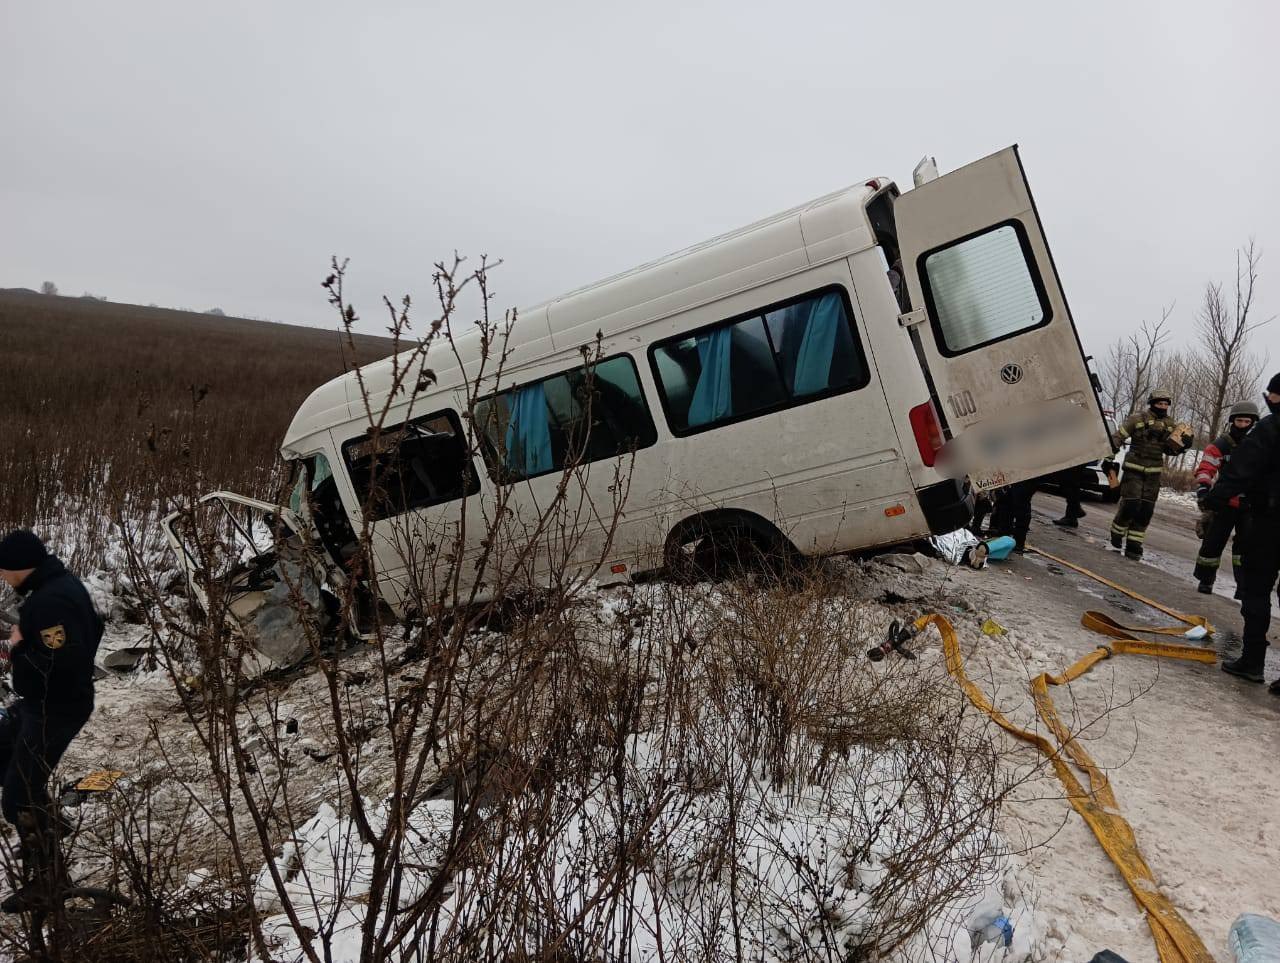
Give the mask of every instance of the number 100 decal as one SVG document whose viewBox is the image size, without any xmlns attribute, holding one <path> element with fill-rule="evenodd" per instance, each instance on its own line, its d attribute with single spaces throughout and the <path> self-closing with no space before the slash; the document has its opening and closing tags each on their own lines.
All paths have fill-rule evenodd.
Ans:
<svg viewBox="0 0 1280 963">
<path fill-rule="evenodd" d="M 959 418 L 975 414 L 977 408 L 975 400 L 970 390 L 964 390 L 948 397 L 947 401 L 953 416 Z"/>
</svg>

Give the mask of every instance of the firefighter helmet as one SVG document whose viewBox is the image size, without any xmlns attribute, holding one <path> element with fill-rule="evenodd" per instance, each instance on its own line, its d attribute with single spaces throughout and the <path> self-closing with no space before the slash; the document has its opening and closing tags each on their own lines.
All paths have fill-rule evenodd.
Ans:
<svg viewBox="0 0 1280 963">
<path fill-rule="evenodd" d="M 1228 413 L 1228 421 L 1233 420 L 1238 417 L 1248 417 L 1256 422 L 1260 416 L 1259 408 L 1255 403 L 1248 401 L 1244 401 L 1236 404 L 1231 407 Z"/>
</svg>

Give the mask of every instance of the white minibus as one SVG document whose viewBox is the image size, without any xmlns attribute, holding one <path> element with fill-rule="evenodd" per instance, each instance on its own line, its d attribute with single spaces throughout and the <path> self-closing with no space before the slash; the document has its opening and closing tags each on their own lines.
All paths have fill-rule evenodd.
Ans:
<svg viewBox="0 0 1280 963">
<path fill-rule="evenodd" d="M 429 389 L 397 403 L 391 358 L 360 369 L 319 387 L 298 410 L 280 449 L 308 494 L 306 511 L 287 513 L 291 525 L 309 525 L 339 573 L 363 525 L 372 525 L 375 560 L 372 592 L 400 615 L 406 610 L 405 533 L 433 546 L 470 510 L 477 519 L 500 487 L 510 485 L 511 504 L 536 506 L 552 500 L 575 437 L 581 442 L 583 345 L 596 349 L 594 407 L 581 460 L 601 465 L 573 474 L 592 504 L 608 504 L 618 457 L 626 459 L 630 485 L 611 537 L 584 538 L 580 557 L 604 561 L 603 572 L 629 574 L 676 561 L 692 546 L 745 537 L 807 555 L 868 549 L 956 529 L 970 520 L 973 492 L 1079 465 L 1111 451 L 1099 401 L 1015 146 L 942 176 L 924 162 L 905 193 L 887 178 L 873 178 L 522 312 L 513 331 L 501 384 L 467 397 L 481 349 L 474 338 L 429 359 L 436 380 Z M 400 447 L 394 497 L 377 499 L 367 520 L 369 475 L 390 440 Z M 278 512 L 268 504 L 217 492 L 207 498 Z M 373 410 L 390 407 L 383 429 L 372 434 L 366 399 Z M 481 436 L 478 457 L 465 438 L 468 417 Z M 180 550 L 172 516 L 164 527 Z"/>
</svg>

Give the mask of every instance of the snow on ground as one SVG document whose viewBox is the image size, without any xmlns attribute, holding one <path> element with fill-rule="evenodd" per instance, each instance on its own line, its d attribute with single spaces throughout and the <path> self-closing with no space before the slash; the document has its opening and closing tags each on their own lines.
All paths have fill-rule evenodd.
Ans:
<svg viewBox="0 0 1280 963">
<path fill-rule="evenodd" d="M 870 891 L 890 870 L 881 862 L 882 848 L 854 862 L 846 858 L 856 823 L 847 817 L 868 803 L 865 787 L 846 782 L 829 793 L 790 795 L 755 785 L 739 800 L 741 862 L 736 911 L 744 919 L 765 922 L 744 927 L 742 951 L 752 960 L 843 959 L 851 949 L 875 937 Z M 709 841 L 718 838 L 727 818 L 725 797 L 672 795 L 653 830 L 666 840 L 666 860 L 651 874 L 640 874 L 628 897 L 628 911 L 645 924 L 626 927 L 619 918 L 612 947 L 625 947 L 629 958 L 641 961 L 683 957 L 678 948 L 697 946 L 714 959 L 735 959 L 734 933 L 728 925 L 715 929 L 713 947 L 706 947 L 705 920 L 730 902 L 728 877 L 707 882 L 702 858 Z M 293 874 L 291 897 L 304 908 L 304 923 L 313 929 L 335 928 L 332 950 L 336 959 L 359 959 L 359 925 L 366 912 L 358 879 L 372 860 L 367 848 L 359 846 L 353 825 L 326 806 L 299 833 L 279 862 Z M 1027 960 L 1041 925 L 1021 893 L 1013 861 L 994 859 L 977 895 L 935 906 L 930 927 L 903 953 L 908 959 Z M 616 802 L 601 788 L 555 842 L 549 873 L 557 910 L 569 917 L 591 910 L 585 901 L 598 887 L 587 869 L 616 843 Z M 426 866 L 435 865 L 449 838 L 453 817 L 451 800 L 421 804 L 410 818 L 421 842 L 405 859 Z M 451 888 L 442 923 L 464 919 L 501 886 L 482 871 L 461 874 Z M 1001 940 L 976 945 L 970 932 L 1003 915 L 1016 926 L 1007 953 Z M 283 914 L 267 920 L 279 939 L 274 959 L 300 958 L 298 938 Z M 888 753 L 879 762 L 883 769 L 874 804 L 890 802 L 893 761 Z M 643 767 L 655 748 L 646 738 L 636 738 L 629 751 L 633 764 Z M 275 890 L 264 877 L 259 906 L 265 913 L 280 909 Z M 426 875 L 404 891 L 399 906 L 407 906 L 428 883 Z M 918 831 L 909 816 L 891 828 L 895 834 Z M 510 854 L 493 860 L 499 866 L 520 858 L 513 840 Z"/>
<path fill-rule="evenodd" d="M 1198 513 L 1199 511 L 1199 506 L 1196 500 L 1194 492 L 1184 492 L 1165 487 L 1160 490 L 1160 499 L 1176 504 L 1184 508 L 1190 509 Z"/>
<path fill-rule="evenodd" d="M 1241 911 L 1280 916 L 1280 896 L 1273 885 L 1280 821 L 1270 802 L 1280 796 L 1278 705 L 1242 698 L 1240 688 L 1214 667 L 1128 657 L 1104 662 L 1076 683 L 1053 690 L 1060 709 L 1104 768 L 1160 886 L 1219 960 L 1228 960 L 1226 929 Z M 1007 765 L 1023 781 L 1002 818 L 1006 852 L 991 860 L 976 897 L 936 908 L 932 925 L 904 958 L 1085 961 L 1107 947 L 1134 963 L 1157 959 L 1142 914 L 1087 827 L 1063 800 L 1061 787 L 1034 750 L 1009 739 Z M 956 624 L 971 676 L 1016 723 L 1038 727 L 1026 682 L 1040 671 L 1059 671 L 1100 642 L 1078 623 L 1082 607 L 1103 607 L 1087 582 L 1031 556 L 976 571 L 929 561 L 920 575 L 876 563 L 849 567 L 851 588 L 878 622 L 939 610 Z M 836 857 L 849 826 L 842 814 L 866 803 L 863 786 L 838 784 L 830 797 L 780 796 L 756 785 L 744 801 L 745 850 L 761 853 L 751 907 L 772 925 L 756 934 L 760 959 L 788 959 L 805 940 L 856 941 L 866 921 L 863 888 L 885 871 L 874 854 L 851 864 Z M 98 711 L 63 760 L 67 774 L 102 768 L 124 768 L 132 779 L 162 780 L 173 760 L 199 754 L 164 671 L 144 669 L 98 682 Z M 298 720 L 299 803 L 316 813 L 279 858 L 314 881 L 359 873 L 364 852 L 349 823 L 326 802 L 334 773 L 321 752 L 305 753 L 323 741 L 324 687 L 314 674 L 274 694 L 273 714 Z M 609 820 L 602 818 L 566 829 L 554 848 L 553 874 L 566 900 L 582 889 L 582 853 L 609 835 Z M 86 579 L 100 605 L 114 615 L 102 653 L 144 642 L 145 631 L 121 619 L 120 577 L 101 574 Z M 449 815 L 439 803 L 424 803 L 412 815 L 423 848 L 414 858 L 427 867 Z M 703 799 L 703 821 L 670 822 L 675 862 L 715 823 L 723 799 Z M 333 884 L 345 900 L 320 900 L 314 912 L 331 915 L 339 930 L 358 924 L 363 909 L 358 892 Z M 640 889 L 638 902 L 672 934 L 683 926 L 679 898 Z M 997 941 L 972 948 L 969 931 L 1000 912 L 1012 919 L 1015 934 L 1007 955 Z M 187 835 L 193 871 L 216 835 L 196 818 Z M 939 641 L 931 634 L 913 643 L 926 663 L 941 664 Z M 778 859 L 783 851 L 806 856 L 827 874 L 817 881 L 794 870 L 807 861 Z M 630 765 L 643 772 L 650 747 L 640 738 L 630 744 Z M 185 797 L 175 786 L 167 800 L 161 786 L 156 811 L 181 810 Z M 299 938 L 276 921 L 283 959 Z M 1005 627 L 1006 634 L 986 635 L 978 627 L 989 617 Z M 104 814 L 91 802 L 80 810 L 88 826 Z M 349 660 L 353 675 L 371 666 L 359 651 Z M 590 812 L 607 814 L 607 799 L 588 800 Z M 652 948 L 635 935 L 637 959 Z M 597 599 L 602 611 L 615 604 L 605 592 Z M 379 799 L 376 776 L 364 788 Z M 272 896 L 264 892 L 260 908 L 270 912 Z M 94 860 L 86 858 L 77 869 L 91 872 Z"/>
<path fill-rule="evenodd" d="M 1116 795 L 1160 887 L 1218 960 L 1230 960 L 1226 939 L 1230 924 L 1243 911 L 1280 916 L 1280 895 L 1274 887 L 1276 857 L 1280 855 L 1280 819 L 1269 802 L 1280 795 L 1280 770 L 1270 764 L 1280 750 L 1280 702 L 1224 676 L 1216 666 L 1125 656 L 1102 663 L 1076 682 L 1051 692 L 1098 763 L 1109 772 Z M 1005 831 L 1025 841 L 1028 865 L 1038 889 L 1036 905 L 1047 921 L 1048 935 L 1040 951 L 1044 959 L 1084 961 L 1106 946 L 1133 963 L 1157 959 L 1143 915 L 1085 824 L 1070 811 L 1053 776 L 1043 772 L 1009 808 Z M 1010 631 L 1005 645 L 982 645 L 970 653 L 970 674 L 977 680 L 985 669 L 993 680 L 1017 679 L 1025 670 L 1063 669 L 1103 641 L 1078 624 L 1082 607 L 1105 609 L 1100 600 L 1071 589 L 1094 590 L 1081 576 L 1054 572 L 1045 560 L 1030 556 L 998 571 L 981 584 L 981 610 L 995 615 Z M 1025 726 L 1035 715 L 1001 685 L 1000 707 Z M 1134 613 L 1111 612 L 1154 624 L 1169 624 L 1165 617 L 1137 606 Z"/>
</svg>

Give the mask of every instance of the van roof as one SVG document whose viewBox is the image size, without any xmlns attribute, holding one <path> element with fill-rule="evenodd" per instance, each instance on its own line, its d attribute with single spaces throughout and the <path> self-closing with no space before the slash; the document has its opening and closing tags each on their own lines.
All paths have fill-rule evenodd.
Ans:
<svg viewBox="0 0 1280 963">
<path fill-rule="evenodd" d="M 706 304 L 767 282 L 872 247 L 876 242 L 864 209 L 869 199 L 892 183 L 886 178 L 877 178 L 878 188 L 865 181 L 833 192 L 757 222 L 575 290 L 519 313 L 507 347 L 510 352 L 505 370 L 510 373 L 564 350 L 593 342 L 598 331 L 607 340 L 637 326 Z M 363 408 L 354 371 L 318 387 L 300 406 L 285 436 L 281 452 L 286 458 L 305 453 L 314 434 L 361 417 Z M 395 373 L 394 357 L 364 365 L 360 373 L 374 411 L 379 410 L 392 386 Z M 438 388 L 447 389 L 461 384 L 461 367 L 447 349 L 433 349 L 424 363 L 434 371 Z M 456 339 L 462 364 L 471 370 L 481 359 L 480 340 L 476 332 L 468 332 Z"/>
</svg>

